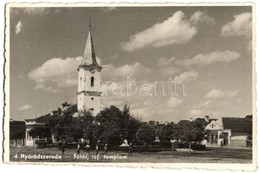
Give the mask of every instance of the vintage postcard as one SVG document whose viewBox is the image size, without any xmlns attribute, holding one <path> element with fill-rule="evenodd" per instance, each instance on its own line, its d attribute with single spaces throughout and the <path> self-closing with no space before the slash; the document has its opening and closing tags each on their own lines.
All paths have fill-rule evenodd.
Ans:
<svg viewBox="0 0 260 173">
<path fill-rule="evenodd" d="M 254 4 L 193 4 L 188 5 L 172 4 L 92 4 L 10 3 L 6 5 L 5 56 L 5 71 L 4 160 L 9 163 L 29 164 L 46 164 L 107 165 L 126 167 L 193 168 L 239 170 L 256 170 L 256 142 L 255 81 L 255 23 Z"/>
</svg>

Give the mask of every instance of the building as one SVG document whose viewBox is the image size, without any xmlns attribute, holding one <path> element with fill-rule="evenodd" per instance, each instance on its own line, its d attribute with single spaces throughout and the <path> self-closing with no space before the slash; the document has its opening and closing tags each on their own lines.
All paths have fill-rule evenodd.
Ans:
<svg viewBox="0 0 260 173">
<path fill-rule="evenodd" d="M 99 112 L 100 114 L 101 104 L 101 77 L 100 75 L 102 68 L 98 62 L 95 53 L 94 47 L 91 30 L 91 25 L 89 25 L 89 30 L 88 37 L 86 43 L 83 59 L 83 62 L 79 65 L 77 69 L 78 71 L 78 103 L 77 105 L 79 114 L 81 112 L 90 110 L 92 112 L 93 116 L 96 116 Z"/>
<path fill-rule="evenodd" d="M 25 146 L 25 122 L 23 121 L 16 121 L 12 119 L 10 121 L 10 146 L 15 147 L 21 147 Z"/>
<path fill-rule="evenodd" d="M 205 129 L 207 132 L 207 144 L 205 144 L 209 147 L 214 147 L 214 146 L 218 147 L 220 146 L 241 147 L 247 147 L 249 146 L 248 141 L 250 137 L 251 135 L 252 137 L 252 119 L 248 118 L 243 118 L 227 117 L 223 117 L 223 118 L 216 120 L 211 121 L 206 127 Z"/>
<path fill-rule="evenodd" d="M 38 139 L 34 139 L 30 134 L 29 131 L 34 127 L 40 126 L 44 126 L 44 123 L 37 122 L 37 119 L 25 119 L 25 146 L 28 147 L 37 147 L 36 140 Z"/>
</svg>

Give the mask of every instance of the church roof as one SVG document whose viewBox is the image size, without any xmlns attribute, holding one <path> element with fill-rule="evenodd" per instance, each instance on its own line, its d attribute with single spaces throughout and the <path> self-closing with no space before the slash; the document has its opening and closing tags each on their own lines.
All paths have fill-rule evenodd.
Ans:
<svg viewBox="0 0 260 173">
<path fill-rule="evenodd" d="M 83 61 L 81 65 L 79 66 L 86 66 L 95 65 L 97 67 L 101 68 L 101 67 L 97 62 L 93 41 L 91 30 L 91 25 L 89 25 L 89 31 L 86 43 L 83 57 Z"/>
</svg>

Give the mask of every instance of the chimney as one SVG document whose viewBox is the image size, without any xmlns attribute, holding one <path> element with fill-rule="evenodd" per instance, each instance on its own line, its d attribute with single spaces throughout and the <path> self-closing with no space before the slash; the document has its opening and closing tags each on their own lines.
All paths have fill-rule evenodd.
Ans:
<svg viewBox="0 0 260 173">
<path fill-rule="evenodd" d="M 208 124 L 209 120 L 209 115 L 206 115 L 205 118 L 205 120 Z"/>
</svg>

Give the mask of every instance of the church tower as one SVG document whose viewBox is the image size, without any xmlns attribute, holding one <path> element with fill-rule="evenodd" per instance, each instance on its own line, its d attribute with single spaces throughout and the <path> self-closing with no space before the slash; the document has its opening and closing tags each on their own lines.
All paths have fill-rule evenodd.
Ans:
<svg viewBox="0 0 260 173">
<path fill-rule="evenodd" d="M 81 112 L 90 110 L 92 112 L 93 116 L 96 116 L 99 112 L 100 114 L 101 100 L 101 77 L 100 75 L 102 68 L 98 63 L 97 60 L 95 53 L 92 36 L 91 31 L 91 25 L 89 25 L 89 31 L 87 39 L 83 58 L 83 62 L 79 65 L 77 69 L 78 71 L 78 103 L 77 105 L 79 114 Z"/>
</svg>

